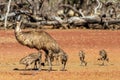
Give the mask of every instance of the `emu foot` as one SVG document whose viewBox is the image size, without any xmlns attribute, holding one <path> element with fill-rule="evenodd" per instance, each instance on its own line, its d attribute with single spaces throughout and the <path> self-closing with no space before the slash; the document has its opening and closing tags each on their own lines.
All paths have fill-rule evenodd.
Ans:
<svg viewBox="0 0 120 80">
<path fill-rule="evenodd" d="M 87 66 L 87 62 L 86 61 L 85 66 Z"/>
<path fill-rule="evenodd" d="M 101 66 L 105 66 L 105 64 L 101 63 L 103 64 L 98 64 Z"/>
<path fill-rule="evenodd" d="M 39 68 L 37 69 L 40 71 L 43 69 Z"/>
<path fill-rule="evenodd" d="M 51 66 L 48 70 L 49 72 L 52 71 L 52 67 Z"/>
<path fill-rule="evenodd" d="M 80 66 L 85 66 L 85 64 L 80 64 Z"/>
<path fill-rule="evenodd" d="M 80 64 L 80 66 L 87 66 L 87 62 Z"/>
<path fill-rule="evenodd" d="M 63 68 L 59 71 L 66 71 L 65 68 Z"/>
<path fill-rule="evenodd" d="M 66 69 L 62 69 L 59 71 L 68 71 Z"/>
</svg>

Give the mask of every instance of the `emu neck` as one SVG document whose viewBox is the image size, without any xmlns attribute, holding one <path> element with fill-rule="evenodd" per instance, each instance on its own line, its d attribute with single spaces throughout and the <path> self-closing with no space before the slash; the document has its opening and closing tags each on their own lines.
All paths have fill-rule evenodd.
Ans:
<svg viewBox="0 0 120 80">
<path fill-rule="evenodd" d="M 21 24 L 20 23 L 16 25 L 15 32 L 17 34 L 21 33 L 21 29 L 20 26 Z"/>
</svg>

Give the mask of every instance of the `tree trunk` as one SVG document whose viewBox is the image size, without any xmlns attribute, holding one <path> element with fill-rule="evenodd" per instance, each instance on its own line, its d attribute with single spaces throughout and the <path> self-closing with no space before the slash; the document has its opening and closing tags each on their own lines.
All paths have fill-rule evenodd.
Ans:
<svg viewBox="0 0 120 80">
<path fill-rule="evenodd" d="M 9 0 L 7 8 L 6 16 L 5 17 L 4 27 L 6 30 L 7 24 L 7 19 L 10 9 L 11 0 Z"/>
</svg>

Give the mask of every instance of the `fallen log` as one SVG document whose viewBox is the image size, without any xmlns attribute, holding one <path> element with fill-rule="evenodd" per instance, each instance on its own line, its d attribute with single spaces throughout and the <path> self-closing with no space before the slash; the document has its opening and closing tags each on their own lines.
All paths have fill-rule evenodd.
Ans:
<svg viewBox="0 0 120 80">
<path fill-rule="evenodd" d="M 107 20 L 109 21 L 103 20 L 102 23 L 100 18 L 90 18 L 86 17 L 82 18 L 78 17 L 71 17 L 73 18 L 68 19 L 68 21 L 63 20 L 61 24 L 75 24 L 83 25 L 87 23 L 88 24 L 97 24 L 106 23 L 107 22 L 109 24 L 120 24 L 120 20 Z M 42 21 L 33 23 L 32 22 L 26 23 L 24 24 L 37 25 L 56 25 L 60 24 L 58 21 Z"/>
<path fill-rule="evenodd" d="M 81 24 L 79 25 L 87 23 L 88 24 L 101 24 L 105 23 L 112 24 L 120 24 L 120 20 L 114 19 L 106 20 L 108 19 L 103 19 L 99 17 L 90 16 L 86 17 L 88 16 L 84 17 L 70 17 L 72 18 L 68 19 L 68 23 L 71 24 L 71 23 L 74 24 Z"/>
<path fill-rule="evenodd" d="M 54 26 L 55 30 L 57 28 L 63 27 L 61 28 L 67 29 L 67 27 L 65 26 L 67 22 L 65 21 L 62 22 L 64 23 L 60 23 L 57 21 L 42 21 L 38 22 L 34 22 L 36 23 L 32 22 L 27 22 L 29 23 L 23 22 L 23 26 L 24 25 L 28 28 L 44 28 L 44 26 Z M 61 26 L 61 24 L 62 24 L 62 25 Z M 25 27 L 24 26 L 24 28 L 25 28 Z"/>
<path fill-rule="evenodd" d="M 103 19 L 99 16 L 92 16 L 78 17 L 72 17 L 68 19 L 67 18 L 67 22 L 66 20 L 58 21 L 60 20 L 56 21 L 58 20 L 54 21 L 43 20 L 41 17 L 33 16 L 29 14 L 26 14 L 28 15 L 25 14 L 29 12 L 20 11 L 22 12 L 13 12 L 9 13 L 8 17 L 9 15 L 9 17 L 19 15 L 24 14 L 32 19 L 36 20 L 33 22 L 30 21 L 29 23 L 25 23 L 23 24 L 27 25 L 31 26 L 29 25 L 33 26 L 33 28 L 37 27 L 41 25 L 49 25 L 47 26 L 54 25 L 59 25 L 63 24 L 64 26 L 64 24 L 76 26 L 76 25 L 81 26 L 85 26 L 86 24 L 90 25 L 88 24 L 101 24 L 99 25 L 106 24 L 107 22 L 108 25 L 115 24 L 120 24 L 120 19 L 114 19 L 110 18 L 112 19 L 107 19 L 107 17 Z M 5 15 L 1 15 L 1 16 L 0 20 L 3 21 L 5 17 L 3 16 Z"/>
<path fill-rule="evenodd" d="M 120 20 L 111 20 L 107 22 L 109 23 L 107 24 L 120 24 Z"/>
<path fill-rule="evenodd" d="M 87 16 L 85 17 L 72 17 L 68 19 L 68 24 L 82 25 L 87 24 L 85 23 L 90 24 L 94 24 L 98 23 L 98 25 L 101 21 L 101 18 L 99 17 L 91 16 Z"/>
<path fill-rule="evenodd" d="M 10 13 L 9 12 L 8 17 L 16 16 L 15 15 L 17 14 L 14 12 Z M 5 15 L 0 15 L 0 21 L 4 21 L 5 19 Z"/>
<path fill-rule="evenodd" d="M 33 23 L 35 22 L 24 23 L 24 24 L 37 25 L 56 25 L 61 24 L 57 21 L 39 21 L 41 22 L 37 22 Z M 62 24 L 65 24 L 66 22 L 64 20 Z"/>
</svg>

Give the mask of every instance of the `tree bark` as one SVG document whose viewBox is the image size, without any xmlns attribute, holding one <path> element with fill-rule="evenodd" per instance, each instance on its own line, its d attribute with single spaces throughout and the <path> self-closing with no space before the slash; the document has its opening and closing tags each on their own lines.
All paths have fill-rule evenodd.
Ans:
<svg viewBox="0 0 120 80">
<path fill-rule="evenodd" d="M 7 24 L 7 19 L 10 9 L 11 0 L 9 0 L 7 8 L 6 16 L 5 17 L 4 27 L 6 30 Z"/>
</svg>

